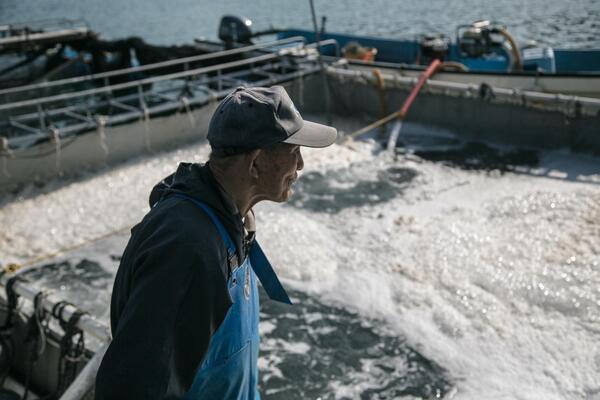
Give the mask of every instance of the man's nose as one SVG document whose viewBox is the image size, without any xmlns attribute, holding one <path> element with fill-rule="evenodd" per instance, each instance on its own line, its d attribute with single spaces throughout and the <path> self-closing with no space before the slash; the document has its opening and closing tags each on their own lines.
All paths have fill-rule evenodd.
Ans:
<svg viewBox="0 0 600 400">
<path fill-rule="evenodd" d="M 297 170 L 302 170 L 304 166 L 304 163 L 302 155 L 299 149 L 298 153 L 297 168 Z"/>
</svg>

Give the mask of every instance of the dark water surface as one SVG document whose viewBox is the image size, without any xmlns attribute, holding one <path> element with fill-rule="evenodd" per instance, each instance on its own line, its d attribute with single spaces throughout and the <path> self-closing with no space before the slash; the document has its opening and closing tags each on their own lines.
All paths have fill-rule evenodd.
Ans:
<svg viewBox="0 0 600 400">
<path fill-rule="evenodd" d="M 368 319 L 339 307 L 324 304 L 316 299 L 296 291 L 290 291 L 295 303 L 293 307 L 271 301 L 262 293 L 262 305 L 261 325 L 273 327 L 271 331 L 262 336 L 261 357 L 267 362 L 262 371 L 261 384 L 265 398 L 273 400 L 332 399 L 347 399 L 356 398 L 355 393 L 344 397 L 344 390 L 364 386 L 364 390 L 359 390 L 361 399 L 442 398 L 452 387 L 443 368 L 425 357 L 408 345 L 403 337 L 385 332 L 380 321 Z"/>
<path fill-rule="evenodd" d="M 318 15 L 327 17 L 328 30 L 391 37 L 408 37 L 427 32 L 441 32 L 453 37 L 457 25 L 470 23 L 480 19 L 490 19 L 504 23 L 520 42 L 534 40 L 542 44 L 564 47 L 600 47 L 600 3 L 596 0 L 577 0 L 573 1 L 555 0 L 462 0 L 458 1 L 436 0 L 421 1 L 417 0 L 382 0 L 369 2 L 360 0 L 338 0 L 332 1 L 316 0 L 315 5 Z M 81 18 L 88 22 L 92 29 L 103 34 L 107 38 L 119 38 L 135 35 L 155 43 L 165 44 L 190 42 L 196 37 L 215 38 L 220 17 L 225 14 L 243 15 L 253 20 L 255 31 L 271 28 L 297 27 L 313 29 L 308 0 L 256 0 L 252 1 L 232 0 L 217 2 L 202 0 L 179 0 L 173 2 L 154 0 L 0 0 L 0 22 L 4 23 L 28 21 L 49 18 Z"/>
</svg>

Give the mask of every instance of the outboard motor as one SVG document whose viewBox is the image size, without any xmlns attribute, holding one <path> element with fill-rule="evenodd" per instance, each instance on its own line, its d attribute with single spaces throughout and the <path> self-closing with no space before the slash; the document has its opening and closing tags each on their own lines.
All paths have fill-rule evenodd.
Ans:
<svg viewBox="0 0 600 400">
<path fill-rule="evenodd" d="M 435 59 L 444 60 L 449 51 L 450 39 L 441 33 L 433 33 L 424 35 L 419 38 L 420 52 L 420 62 L 423 63 L 428 64 Z"/>
<path fill-rule="evenodd" d="M 223 16 L 221 20 L 218 33 L 218 37 L 224 42 L 227 48 L 232 48 L 237 43 L 248 45 L 253 43 L 251 41 L 252 33 L 251 28 L 252 22 L 250 19 L 246 18 L 227 15 L 229 16 Z"/>
</svg>

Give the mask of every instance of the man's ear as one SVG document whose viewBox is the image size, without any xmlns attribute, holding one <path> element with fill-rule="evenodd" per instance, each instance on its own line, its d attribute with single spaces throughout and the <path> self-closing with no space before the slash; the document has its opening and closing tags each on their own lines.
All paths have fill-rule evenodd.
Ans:
<svg viewBox="0 0 600 400">
<path fill-rule="evenodd" d="M 248 153 L 249 160 L 248 165 L 249 171 L 248 171 L 250 176 L 255 179 L 258 179 L 261 171 L 262 171 L 260 163 L 262 154 L 263 153 L 261 149 L 257 149 Z"/>
</svg>

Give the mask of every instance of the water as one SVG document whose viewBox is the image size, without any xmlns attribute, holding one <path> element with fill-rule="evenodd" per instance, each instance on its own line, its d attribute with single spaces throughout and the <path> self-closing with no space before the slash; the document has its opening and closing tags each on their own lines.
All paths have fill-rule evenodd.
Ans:
<svg viewBox="0 0 600 400">
<path fill-rule="evenodd" d="M 427 32 L 441 32 L 454 38 L 456 25 L 469 23 L 481 19 L 490 19 L 503 22 L 520 42 L 534 40 L 541 44 L 565 47 L 600 47 L 600 6 L 597 0 L 532 0 L 524 2 L 519 0 L 468 0 L 454 1 L 450 4 L 446 0 L 408 1 L 384 0 L 367 2 L 359 0 L 339 1 L 314 1 L 318 15 L 326 15 L 328 30 L 391 37 L 408 37 Z M 176 5 L 162 1 L 132 0 L 125 2 L 117 0 L 1 0 L 0 5 L 0 22 L 17 22 L 48 18 L 82 18 L 87 21 L 92 29 L 112 39 L 135 35 L 159 44 L 178 44 L 191 41 L 196 37 L 215 38 L 220 16 L 227 14 L 242 15 L 254 20 L 254 31 L 275 28 L 299 27 L 313 29 L 308 1 L 283 0 L 275 2 L 267 0 L 244 1 L 240 0 L 227 0 L 220 2 L 201 0 L 179 0 Z"/>
<path fill-rule="evenodd" d="M 305 152 L 305 166 L 294 200 L 286 205 L 267 203 L 257 206 L 259 238 L 298 305 L 292 308 L 266 301 L 262 310 L 261 383 L 266 399 L 316 399 L 429 398 L 442 395 L 448 398 L 597 399 L 600 393 L 600 349 L 597 342 L 600 329 L 600 173 L 597 158 L 558 152 L 514 157 L 520 150 L 488 148 L 479 159 L 471 151 L 473 144 L 463 147 L 468 167 L 461 165 L 455 148 L 444 160 L 439 151 L 433 162 L 415 154 L 422 150 L 413 147 L 394 161 L 377 152 L 374 143 L 355 143 Z M 203 161 L 209 153 L 206 144 L 201 144 L 139 160 L 75 181 L 54 181 L 43 187 L 30 187 L 15 196 L 7 196 L 0 211 L 0 260 L 25 262 L 104 235 L 137 222 L 147 210 L 147 189 L 175 167 L 178 161 Z M 57 290 L 104 320 L 108 320 L 108 289 L 128 234 L 127 229 L 45 262 L 50 272 L 36 277 L 39 283 Z"/>
</svg>

